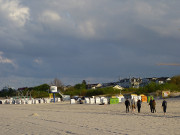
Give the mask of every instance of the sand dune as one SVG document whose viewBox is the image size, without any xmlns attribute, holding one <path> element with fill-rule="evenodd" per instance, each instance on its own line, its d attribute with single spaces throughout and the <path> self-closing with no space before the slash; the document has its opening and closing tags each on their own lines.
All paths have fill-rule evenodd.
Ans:
<svg viewBox="0 0 180 135">
<path fill-rule="evenodd" d="M 150 113 L 149 107 L 147 103 L 143 103 L 142 106 L 141 113 L 137 113 L 137 109 L 134 113 L 125 113 L 125 108 L 124 103 L 113 105 L 94 105 L 78 104 L 70 105 L 69 102 L 57 103 L 46 104 L 18 105 L 0 105 L 0 134 L 5 135 L 11 135 L 9 134 L 18 135 L 72 135 L 70 134 L 79 135 L 129 135 L 145 134 L 150 135 L 151 134 L 158 135 L 160 134 L 165 135 L 180 135 L 180 97 L 175 99 L 167 99 L 168 104 L 167 113 L 164 117 L 161 105 L 162 100 L 157 100 L 156 113 Z"/>
</svg>

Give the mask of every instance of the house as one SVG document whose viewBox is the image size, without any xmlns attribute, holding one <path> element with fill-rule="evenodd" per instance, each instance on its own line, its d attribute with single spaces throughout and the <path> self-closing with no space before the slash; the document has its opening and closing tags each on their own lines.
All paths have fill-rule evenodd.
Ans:
<svg viewBox="0 0 180 135">
<path fill-rule="evenodd" d="M 156 81 L 157 84 L 162 84 L 166 83 L 172 79 L 168 77 L 160 77 L 162 78 L 158 78 Z"/>
<path fill-rule="evenodd" d="M 99 82 L 96 86 L 96 88 L 101 88 L 102 86 L 101 82 L 100 84 Z"/>
<path fill-rule="evenodd" d="M 112 88 L 116 89 L 123 90 L 124 88 L 118 85 L 117 85 Z"/>
<path fill-rule="evenodd" d="M 134 78 L 129 78 L 121 79 L 118 84 L 119 85 L 122 87 L 127 88 L 133 87 L 134 88 L 139 88 L 139 86 L 142 82 L 142 79 L 140 78 L 136 78 L 132 77 Z"/>
<path fill-rule="evenodd" d="M 118 84 L 119 85 L 122 87 L 127 88 L 131 87 L 130 79 L 124 78 L 126 79 L 121 79 Z"/>
<path fill-rule="evenodd" d="M 87 89 L 93 89 L 107 87 L 113 87 L 117 85 L 118 85 L 124 88 L 136 88 L 143 87 L 147 85 L 152 82 L 159 84 L 163 84 L 171 80 L 171 78 L 167 77 L 163 77 L 159 78 L 155 77 L 149 78 L 142 78 L 144 79 L 138 78 L 133 77 L 131 78 L 126 78 L 122 79 L 117 82 L 104 83 L 100 84 L 102 83 L 92 84 L 87 84 Z"/>
<path fill-rule="evenodd" d="M 24 91 L 29 88 L 27 87 L 21 87 L 23 88 L 18 88 L 18 91 Z"/>
<path fill-rule="evenodd" d="M 86 85 L 87 89 L 95 89 L 98 84 L 98 83 L 94 84 L 88 84 Z"/>
<path fill-rule="evenodd" d="M 139 88 L 140 83 L 142 83 L 142 79 L 140 78 L 133 78 L 135 77 L 131 78 L 131 87 L 135 88 Z"/>
<path fill-rule="evenodd" d="M 111 83 L 104 83 L 102 84 L 104 88 L 105 87 L 112 87 L 116 85 L 118 83 L 114 82 L 109 82 Z"/>
<path fill-rule="evenodd" d="M 116 83 L 115 82 L 112 82 L 108 83 L 104 83 L 100 84 L 102 83 L 93 84 L 89 84 L 87 85 L 87 89 L 94 89 L 108 87 L 112 87 L 116 85 Z"/>
<path fill-rule="evenodd" d="M 151 78 L 143 78 L 141 84 L 140 82 L 140 87 L 143 87 L 147 85 L 152 82 L 157 82 L 155 81 L 159 78 L 153 77 Z"/>
<path fill-rule="evenodd" d="M 95 89 L 103 87 L 101 86 L 103 85 L 99 83 L 91 87 L 91 89 Z"/>
<path fill-rule="evenodd" d="M 169 77 L 161 77 L 159 78 L 153 77 L 151 78 L 143 78 L 142 80 L 142 84 L 141 82 L 140 87 L 143 87 L 147 85 L 152 82 L 159 84 L 162 84 L 166 83 L 172 79 Z"/>
</svg>

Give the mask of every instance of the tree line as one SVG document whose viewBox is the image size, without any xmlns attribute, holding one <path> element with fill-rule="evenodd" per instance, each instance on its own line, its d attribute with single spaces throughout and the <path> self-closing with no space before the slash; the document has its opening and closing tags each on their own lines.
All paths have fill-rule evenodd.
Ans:
<svg viewBox="0 0 180 135">
<path fill-rule="evenodd" d="M 178 75 L 173 77 L 172 77 L 170 81 L 164 84 L 158 84 L 154 82 L 152 82 L 143 87 L 137 88 L 125 88 L 125 89 L 121 91 L 122 94 L 127 94 L 131 93 L 140 94 L 144 94 L 148 95 L 150 93 L 156 93 L 156 95 L 160 95 L 163 90 L 171 90 L 169 91 L 173 92 L 175 91 L 180 92 L 180 75 Z M 73 96 L 76 95 L 85 96 L 90 97 L 88 96 L 105 95 L 109 96 L 116 95 L 120 94 L 120 91 L 121 90 L 113 89 L 113 87 L 108 87 L 93 89 L 88 89 L 87 91 L 87 87 L 84 86 L 87 86 L 84 80 L 83 81 L 81 84 L 76 84 L 76 85 L 69 88 L 64 92 L 65 94 Z"/>
<path fill-rule="evenodd" d="M 37 86 L 29 88 L 25 88 L 23 91 L 19 90 L 15 90 L 11 88 L 7 89 L 4 89 L 0 91 L 0 97 L 5 97 L 22 96 L 20 95 L 26 96 L 30 96 L 34 98 L 50 97 L 49 96 L 50 90 L 49 92 L 50 85 L 54 85 L 57 86 L 59 91 L 61 91 L 65 95 L 76 96 L 74 95 L 83 96 L 87 96 L 87 97 L 99 95 L 104 95 L 108 96 L 120 94 L 120 91 L 116 89 L 113 89 L 113 87 L 109 87 L 93 89 L 87 89 L 87 84 L 85 80 L 81 81 L 83 82 L 70 87 L 65 90 L 64 87 L 63 83 L 57 78 L 56 78 L 49 84 L 44 84 Z M 152 92 L 159 94 L 164 90 L 176 91 L 180 92 L 180 75 L 178 75 L 173 77 L 172 77 L 170 81 L 164 84 L 158 84 L 154 82 L 152 82 L 147 85 L 143 87 L 137 88 L 126 88 L 122 91 L 121 92 L 123 94 L 130 93 L 143 94 L 154 93 Z M 57 92 L 56 96 L 60 96 Z"/>
</svg>

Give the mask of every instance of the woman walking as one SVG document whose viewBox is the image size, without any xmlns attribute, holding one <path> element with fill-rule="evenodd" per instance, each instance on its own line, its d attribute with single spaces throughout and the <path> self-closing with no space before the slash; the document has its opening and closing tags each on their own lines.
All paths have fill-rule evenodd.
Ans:
<svg viewBox="0 0 180 135">
<path fill-rule="evenodd" d="M 136 107 L 135 104 L 135 102 L 134 97 L 131 101 L 131 106 L 132 112 L 134 112 Z"/>
<path fill-rule="evenodd" d="M 156 112 L 155 105 L 156 107 L 156 104 L 155 100 L 153 100 L 152 105 L 152 113 Z"/>
</svg>

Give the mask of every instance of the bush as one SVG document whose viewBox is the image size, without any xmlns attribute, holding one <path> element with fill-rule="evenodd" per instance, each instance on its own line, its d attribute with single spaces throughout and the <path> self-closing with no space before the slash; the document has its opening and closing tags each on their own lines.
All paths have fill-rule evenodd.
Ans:
<svg viewBox="0 0 180 135">
<path fill-rule="evenodd" d="M 33 90 L 38 91 L 48 91 L 50 87 L 48 84 L 43 84 L 35 87 L 33 87 Z"/>
<path fill-rule="evenodd" d="M 49 97 L 49 93 L 45 91 L 35 91 L 35 90 L 31 92 L 31 96 L 34 98 L 38 98 Z"/>
<path fill-rule="evenodd" d="M 88 90 L 86 94 L 87 97 L 99 95 L 103 95 L 104 94 L 103 90 L 99 89 L 95 89 L 97 90 Z"/>
<path fill-rule="evenodd" d="M 168 83 L 174 84 L 180 86 L 180 75 L 178 75 L 173 77 L 172 77 L 170 82 Z"/>
<path fill-rule="evenodd" d="M 4 90 L 4 89 L 0 91 L 0 97 L 4 97 L 8 96 L 9 97 L 16 96 L 16 90 L 9 88 L 8 90 Z"/>
</svg>

